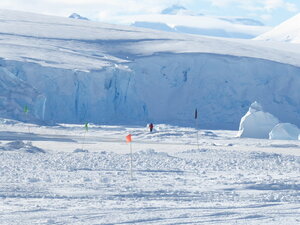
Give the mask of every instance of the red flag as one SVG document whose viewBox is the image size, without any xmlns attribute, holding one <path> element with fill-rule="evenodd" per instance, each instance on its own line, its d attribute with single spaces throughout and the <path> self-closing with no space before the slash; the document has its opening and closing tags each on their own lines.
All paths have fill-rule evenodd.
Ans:
<svg viewBox="0 0 300 225">
<path fill-rule="evenodd" d="M 131 136 L 133 135 L 130 134 L 126 136 L 126 142 L 128 143 L 132 141 Z"/>
<path fill-rule="evenodd" d="M 197 107 L 195 110 L 195 119 L 197 119 L 198 115 L 197 111 Z"/>
</svg>

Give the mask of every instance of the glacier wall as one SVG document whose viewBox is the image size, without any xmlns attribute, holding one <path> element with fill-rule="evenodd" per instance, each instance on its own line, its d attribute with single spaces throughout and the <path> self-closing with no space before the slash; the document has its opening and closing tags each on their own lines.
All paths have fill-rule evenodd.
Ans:
<svg viewBox="0 0 300 225">
<path fill-rule="evenodd" d="M 263 105 L 264 109 L 277 117 L 283 122 L 288 122 L 300 126 L 300 94 L 298 90 L 300 86 L 300 68 L 289 65 L 261 59 L 212 54 L 176 54 L 161 53 L 150 56 L 137 58 L 124 66 L 115 65 L 101 70 L 82 71 L 44 67 L 38 64 L 13 61 L 1 60 L 1 65 L 12 74 L 37 90 L 44 99 L 37 104 L 40 109 L 45 102 L 45 110 L 38 109 L 40 115 L 46 122 L 80 123 L 87 122 L 113 124 L 143 124 L 147 122 L 166 123 L 177 125 L 194 125 L 193 110 L 198 107 L 199 123 L 200 128 L 215 129 L 238 129 L 240 119 L 247 111 L 252 102 L 257 101 Z"/>
<path fill-rule="evenodd" d="M 300 125 L 300 92 L 298 91 L 300 86 L 300 68 L 285 64 L 260 59 L 211 54 L 180 54 L 173 56 L 166 54 L 164 55 L 154 56 L 137 60 L 133 66 L 135 73 L 137 87 L 137 91 L 146 104 L 148 109 L 149 117 L 160 122 L 174 123 L 179 124 L 190 124 L 194 122 L 192 120 L 194 108 L 197 107 L 200 121 L 200 127 L 214 129 L 237 129 L 241 118 L 247 111 L 252 102 L 257 101 L 261 103 L 266 111 L 270 112 L 282 121 Z M 144 90 L 144 87 L 151 87 L 151 91 Z"/>
<path fill-rule="evenodd" d="M 3 117 L 11 119 L 15 119 L 30 122 L 41 122 L 44 120 L 43 115 L 43 107 L 46 101 L 46 97 L 29 84 L 25 82 L 17 77 L 6 68 L 0 65 L 0 117 Z"/>
</svg>

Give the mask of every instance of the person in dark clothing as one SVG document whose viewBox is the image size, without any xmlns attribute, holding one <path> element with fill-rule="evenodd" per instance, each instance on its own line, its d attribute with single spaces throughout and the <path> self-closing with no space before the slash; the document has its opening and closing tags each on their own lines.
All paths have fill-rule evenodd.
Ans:
<svg viewBox="0 0 300 225">
<path fill-rule="evenodd" d="M 149 125 L 150 132 L 154 131 L 153 130 L 154 125 L 151 123 Z"/>
</svg>

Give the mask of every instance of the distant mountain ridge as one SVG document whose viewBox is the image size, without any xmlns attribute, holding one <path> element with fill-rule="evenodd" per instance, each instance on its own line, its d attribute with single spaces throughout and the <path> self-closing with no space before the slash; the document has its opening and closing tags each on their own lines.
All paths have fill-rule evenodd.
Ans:
<svg viewBox="0 0 300 225">
<path fill-rule="evenodd" d="M 169 15 L 188 15 L 193 16 L 202 15 L 204 14 L 197 14 L 181 5 L 173 5 L 170 7 L 166 8 L 163 10 L 162 10 L 160 14 Z"/>
<path fill-rule="evenodd" d="M 174 5 L 172 6 L 167 8 L 163 10 L 162 10 L 161 14 L 175 15 L 182 11 L 186 11 L 187 9 L 184 7 L 180 5 Z"/>
<path fill-rule="evenodd" d="M 70 15 L 69 18 L 75 19 L 86 20 L 90 20 L 88 18 L 80 16 L 79 14 L 75 13 L 74 13 Z"/>
<path fill-rule="evenodd" d="M 144 15 L 138 15 L 131 18 L 130 25 L 137 27 L 141 27 L 171 32 L 192 34 L 212 36 L 220 37 L 250 39 L 255 37 L 269 30 L 270 28 L 265 26 L 262 22 L 252 19 L 248 18 L 230 17 L 216 17 L 204 15 L 199 13 L 197 14 L 181 5 L 174 5 L 161 11 L 161 13 L 159 14 L 148 16 Z"/>
<path fill-rule="evenodd" d="M 228 21 L 235 24 L 240 24 L 252 26 L 265 26 L 262 22 L 257 20 L 246 18 L 224 18 L 220 17 L 219 19 L 223 20 Z"/>
</svg>

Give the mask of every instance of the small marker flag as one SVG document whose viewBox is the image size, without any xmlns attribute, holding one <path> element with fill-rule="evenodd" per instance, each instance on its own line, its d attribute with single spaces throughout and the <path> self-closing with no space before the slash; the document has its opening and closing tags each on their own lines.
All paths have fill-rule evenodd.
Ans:
<svg viewBox="0 0 300 225">
<path fill-rule="evenodd" d="M 131 136 L 133 135 L 130 134 L 126 136 L 126 142 L 128 143 L 132 141 Z"/>
<path fill-rule="evenodd" d="M 85 123 L 85 130 L 88 131 L 88 123 Z"/>
<path fill-rule="evenodd" d="M 197 107 L 195 110 L 195 116 L 194 116 L 196 120 L 198 116 Z"/>
<path fill-rule="evenodd" d="M 28 106 L 26 104 L 24 107 L 24 113 L 28 113 L 29 109 L 28 111 Z"/>
</svg>

